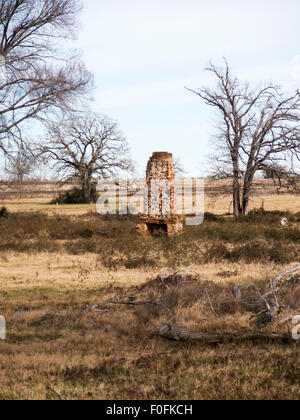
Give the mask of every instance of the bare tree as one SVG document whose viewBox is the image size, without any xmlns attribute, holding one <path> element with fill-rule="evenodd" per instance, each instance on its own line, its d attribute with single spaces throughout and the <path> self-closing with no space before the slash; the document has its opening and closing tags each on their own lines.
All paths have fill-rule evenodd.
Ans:
<svg viewBox="0 0 300 420">
<path fill-rule="evenodd" d="M 93 184 L 96 178 L 104 179 L 117 176 L 120 171 L 133 171 L 133 164 L 128 155 L 129 149 L 127 142 L 118 129 L 117 124 L 106 117 L 90 112 L 77 114 L 69 112 L 69 116 L 62 121 L 51 122 L 48 126 L 48 140 L 40 149 L 41 153 L 50 161 L 52 161 L 55 168 L 60 179 L 64 181 L 77 180 L 82 188 L 83 197 L 85 202 L 90 202 L 92 193 Z"/>
<path fill-rule="evenodd" d="M 174 159 L 174 164 L 175 172 L 176 176 L 184 176 L 186 174 L 186 170 L 184 168 L 183 164 L 181 160 L 182 159 L 178 157 Z"/>
<path fill-rule="evenodd" d="M 295 192 L 299 192 L 300 174 L 296 171 L 294 169 L 290 169 L 285 166 L 275 163 L 271 163 L 273 164 L 268 164 L 264 165 L 263 170 L 263 174 L 265 179 L 273 179 L 274 186 L 277 190 L 279 195 L 281 189 L 285 187 L 286 188 Z"/>
<path fill-rule="evenodd" d="M 30 176 L 33 172 L 37 164 L 37 160 L 35 158 L 28 149 L 23 146 L 21 146 L 17 152 L 11 153 L 7 160 L 5 167 L 6 172 L 9 178 L 13 180 L 18 182 L 23 183 L 26 177 Z"/>
<path fill-rule="evenodd" d="M 225 69 L 218 69 L 211 62 L 207 69 L 216 77 L 217 85 L 215 89 L 206 87 L 196 90 L 187 89 L 199 96 L 206 104 L 218 109 L 221 116 L 221 121 L 218 125 L 218 133 L 216 137 L 217 150 L 214 157 L 218 171 L 221 171 L 223 177 L 230 176 L 233 180 L 233 193 L 234 215 L 236 220 L 242 215 L 247 215 L 252 185 L 257 171 L 261 170 L 268 164 L 285 159 L 287 153 L 295 154 L 299 158 L 300 146 L 300 95 L 299 90 L 289 95 L 284 94 L 279 87 L 271 84 L 262 88 L 251 89 L 249 85 L 241 83 L 232 73 L 225 59 Z"/>
<path fill-rule="evenodd" d="M 34 156 L 30 150 L 23 145 L 21 145 L 17 151 L 11 153 L 7 156 L 7 160 L 5 166 L 5 171 L 8 182 L 7 184 L 10 188 L 17 189 L 19 194 L 19 198 L 22 199 L 25 180 L 32 174 L 37 165 L 37 160 Z"/>
<path fill-rule="evenodd" d="M 10 139 L 18 141 L 23 122 L 34 119 L 40 120 L 48 113 L 58 108 L 67 108 L 74 104 L 75 96 L 85 93 L 90 81 L 90 76 L 78 59 L 75 53 L 66 49 L 60 44 L 61 40 L 74 37 L 76 27 L 76 16 L 80 9 L 80 3 L 76 0 L 0 0 L 0 142 L 0 148 L 7 153 Z"/>
</svg>

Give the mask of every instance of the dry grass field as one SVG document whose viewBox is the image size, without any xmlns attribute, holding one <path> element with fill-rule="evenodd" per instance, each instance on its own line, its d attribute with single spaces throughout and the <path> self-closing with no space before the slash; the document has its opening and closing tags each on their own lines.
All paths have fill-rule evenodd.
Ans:
<svg viewBox="0 0 300 420">
<path fill-rule="evenodd" d="M 20 199 L 20 193 L 13 184 L 8 186 L 4 186 L 0 187 L 0 199 L 5 206 L 12 212 L 42 212 L 51 215 L 56 215 L 56 204 L 51 202 L 56 200 L 57 195 L 77 185 L 60 185 L 51 181 L 44 182 L 29 182 L 24 185 L 22 189 L 22 196 Z M 249 209 L 251 210 L 263 207 L 267 211 L 278 211 L 295 213 L 300 212 L 300 194 L 296 195 L 284 188 L 281 190 L 275 187 L 272 180 L 263 180 L 259 179 L 254 182 L 253 194 L 250 200 Z M 222 180 L 218 181 L 208 180 L 204 180 L 205 194 L 205 212 L 212 213 L 218 215 L 224 215 L 232 210 L 232 198 L 230 194 L 224 194 L 224 190 L 228 190 L 230 186 L 230 182 Z M 96 206 L 87 204 L 79 205 L 75 204 L 71 205 L 59 204 L 59 211 L 60 215 L 83 215 L 91 211 L 96 212 Z"/>
<path fill-rule="evenodd" d="M 56 206 L 48 204 L 52 195 L 36 194 L 21 200 L 25 209 L 19 215 L 20 203 L 15 196 L 3 200 L 11 214 L 0 219 L 0 312 L 7 320 L 7 339 L 0 342 L 0 399 L 284 399 L 300 399 L 299 342 L 274 335 L 257 341 L 252 339 L 217 342 L 183 342 L 169 341 L 157 335 L 157 328 L 166 322 L 194 330 L 235 333 L 253 329 L 249 314 L 243 307 L 232 302 L 230 297 L 232 286 L 254 283 L 261 292 L 276 274 L 299 263 L 300 247 L 300 195 L 278 194 L 264 188 L 262 194 L 253 199 L 251 206 L 260 209 L 263 201 L 265 211 L 257 210 L 239 223 L 235 223 L 227 215 L 230 198 L 216 200 L 213 196 L 206 196 L 207 217 L 201 226 L 186 228 L 183 236 L 172 238 L 158 236 L 142 239 L 135 236 L 135 217 L 100 216 L 92 212 L 89 206 L 60 206 L 60 216 L 55 216 Z M 296 276 L 289 296 L 278 296 L 294 310 L 300 308 L 300 280 Z M 170 273 L 188 273 L 185 285 L 171 282 L 165 284 L 156 277 L 167 266 Z M 289 215 L 289 226 L 282 227 L 279 222 L 284 215 Z M 286 333 L 286 325 L 278 331 Z"/>
</svg>

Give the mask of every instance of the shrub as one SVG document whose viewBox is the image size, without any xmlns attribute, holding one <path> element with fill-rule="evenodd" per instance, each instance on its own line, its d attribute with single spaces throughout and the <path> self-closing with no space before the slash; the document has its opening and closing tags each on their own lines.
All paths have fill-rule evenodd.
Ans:
<svg viewBox="0 0 300 420">
<path fill-rule="evenodd" d="M 261 224 L 261 223 L 268 224 L 274 224 L 278 225 L 278 224 L 283 217 L 287 217 L 289 219 L 293 219 L 293 214 L 292 216 L 289 212 L 277 211 L 266 211 L 262 209 L 255 209 L 251 211 L 250 211 L 248 215 L 240 219 L 240 222 L 249 222 L 253 223 L 255 222 Z"/>
<path fill-rule="evenodd" d="M 88 214 L 76 217 L 63 216 L 59 218 L 37 213 L 28 213 L 18 214 L 0 219 L 0 251 L 14 250 L 20 252 L 39 252 L 44 251 L 55 252 L 60 251 L 75 255 L 91 252 L 98 254 L 100 262 L 109 269 L 128 268 L 128 269 L 141 268 L 149 269 L 167 266 L 175 268 L 185 265 L 200 265 L 206 262 L 238 261 L 253 262 L 273 261 L 277 263 L 290 263 L 298 260 L 300 251 L 300 232 L 297 225 L 285 229 L 278 224 L 270 226 L 265 221 L 264 217 L 254 222 L 234 223 L 231 219 L 215 222 L 205 222 L 199 226 L 186 226 L 183 235 L 170 238 L 164 236 L 141 238 L 136 237 L 136 217 L 132 216 Z M 7 215 L 6 211 L 2 210 L 0 214 Z"/>
<path fill-rule="evenodd" d="M 89 204 L 87 200 L 85 198 L 83 192 L 80 188 L 76 187 L 74 187 L 74 188 L 70 190 L 65 192 L 61 192 L 58 197 L 58 198 L 52 201 L 52 204 L 55 204 L 57 202 L 60 204 Z M 96 190 L 96 186 L 94 186 L 92 190 L 92 194 L 91 199 L 92 202 L 96 202 L 98 199 L 98 194 Z"/>
<path fill-rule="evenodd" d="M 0 210 L 0 218 L 7 218 L 9 215 L 9 213 L 6 207 L 4 205 Z"/>
<path fill-rule="evenodd" d="M 92 238 L 94 233 L 92 229 L 88 228 L 83 228 L 79 233 L 80 237 L 88 239 Z"/>
<path fill-rule="evenodd" d="M 225 259 L 230 259 L 230 252 L 224 244 L 220 243 L 217 243 L 212 245 L 206 250 L 205 254 L 205 258 L 206 262 L 213 262 L 211 261 L 219 262 Z"/>
<path fill-rule="evenodd" d="M 206 213 L 205 214 L 204 220 L 207 221 L 213 222 L 217 222 L 222 220 L 223 219 L 219 217 L 214 214 L 208 212 Z"/>
</svg>

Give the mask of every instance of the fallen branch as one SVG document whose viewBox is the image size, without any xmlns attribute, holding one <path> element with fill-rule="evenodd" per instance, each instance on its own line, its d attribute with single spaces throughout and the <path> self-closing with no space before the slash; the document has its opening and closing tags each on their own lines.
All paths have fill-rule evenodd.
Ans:
<svg viewBox="0 0 300 420">
<path fill-rule="evenodd" d="M 212 304 L 212 302 L 209 295 L 207 288 L 205 290 L 206 295 L 212 311 L 217 317 L 218 315 L 215 310 Z"/>
<path fill-rule="evenodd" d="M 33 321 L 32 320 L 32 325 L 38 325 L 44 322 L 44 321 L 51 320 L 61 317 L 66 315 L 66 311 L 61 311 L 63 312 L 56 312 L 48 313 L 40 317 Z"/>
<path fill-rule="evenodd" d="M 109 305 L 107 304 L 122 305 L 138 306 L 145 305 L 160 305 L 160 303 L 151 301 L 136 301 L 136 296 L 122 296 L 118 297 L 114 297 L 107 300 L 98 304 L 93 305 L 86 308 L 81 312 L 78 315 L 80 316 L 92 311 L 99 310 L 104 306 Z"/>
<path fill-rule="evenodd" d="M 251 314 L 251 319 L 254 320 L 255 326 L 259 328 L 266 326 L 275 322 L 278 320 L 278 316 L 281 311 L 282 307 L 288 308 L 283 304 L 285 303 L 280 304 L 276 294 L 291 281 L 291 277 L 283 282 L 279 285 L 280 280 L 284 277 L 292 274 L 299 270 L 300 270 L 300 265 L 285 270 L 274 277 L 270 282 L 268 290 L 262 295 L 259 290 L 255 284 L 247 285 L 241 285 L 233 287 L 232 292 L 236 301 L 242 304 L 242 290 L 252 288 L 259 294 L 259 298 L 257 301 L 245 303 L 250 306 L 252 305 L 260 308 L 259 312 L 255 314 Z"/>
<path fill-rule="evenodd" d="M 65 401 L 67 399 L 66 396 L 63 395 L 59 393 L 54 389 L 52 388 L 48 385 L 47 384 L 46 389 L 50 391 L 54 394 L 60 399 L 58 400 Z"/>
<path fill-rule="evenodd" d="M 162 305 L 165 309 L 170 310 L 166 306 L 161 303 L 157 302 L 149 301 L 140 301 L 134 300 L 138 297 L 134 296 L 121 296 L 119 297 L 114 297 L 100 303 L 88 306 L 83 310 L 79 312 L 73 313 L 69 313 L 69 315 L 73 317 L 78 318 L 90 312 L 95 312 L 99 314 L 103 314 L 109 312 L 109 310 L 104 308 L 107 304 L 122 305 L 136 306 L 149 305 Z M 68 312 L 63 311 L 61 312 L 54 312 L 48 313 L 32 321 L 32 325 L 36 326 L 46 321 L 51 320 L 62 317 L 67 316 Z"/>
<path fill-rule="evenodd" d="M 290 268 L 286 270 L 285 270 L 274 277 L 270 282 L 270 290 L 272 290 L 276 289 L 278 283 L 285 275 L 294 273 L 295 272 L 299 270 L 300 270 L 300 265 L 295 266 L 297 267 Z"/>
<path fill-rule="evenodd" d="M 232 333 L 206 333 L 199 331 L 193 331 L 186 328 L 181 328 L 168 324 L 164 324 L 158 328 L 158 333 L 160 337 L 175 341 L 194 341 L 201 342 L 209 344 L 214 344 L 238 341 L 268 340 L 281 339 L 285 341 L 293 341 L 289 335 L 276 333 L 268 334 L 258 331 L 247 330 L 247 332 L 234 334 Z"/>
</svg>

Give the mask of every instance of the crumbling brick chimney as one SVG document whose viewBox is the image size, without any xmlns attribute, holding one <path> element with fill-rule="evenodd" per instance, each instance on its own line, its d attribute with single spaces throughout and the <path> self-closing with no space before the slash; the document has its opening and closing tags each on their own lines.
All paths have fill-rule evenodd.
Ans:
<svg viewBox="0 0 300 420">
<path fill-rule="evenodd" d="M 147 165 L 146 180 L 148 188 L 145 204 L 144 214 L 138 217 L 137 228 L 137 234 L 140 236 L 146 236 L 154 233 L 158 231 L 164 232 L 169 236 L 181 233 L 183 230 L 183 219 L 181 215 L 176 214 L 175 176 L 175 171 L 173 157 L 171 153 L 165 152 L 155 152 L 149 160 Z"/>
</svg>

